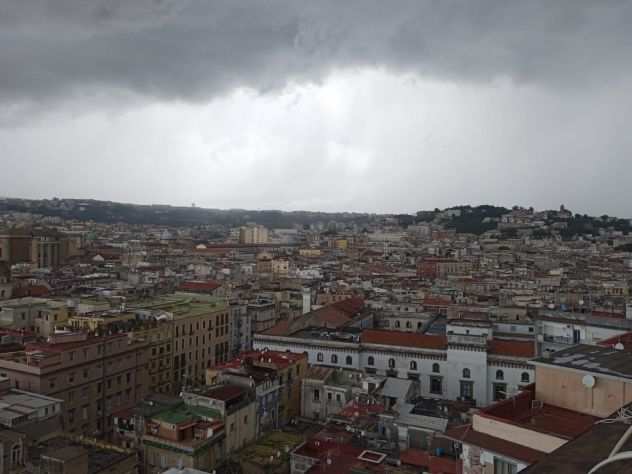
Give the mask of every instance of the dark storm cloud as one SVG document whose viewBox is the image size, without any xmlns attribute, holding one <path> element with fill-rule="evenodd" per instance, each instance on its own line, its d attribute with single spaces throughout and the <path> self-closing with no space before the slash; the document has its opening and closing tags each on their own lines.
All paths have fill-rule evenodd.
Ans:
<svg viewBox="0 0 632 474">
<path fill-rule="evenodd" d="M 34 101 L 102 90 L 126 90 L 163 99 L 197 100 L 210 98 L 235 87 L 246 86 L 263 91 L 280 87 L 289 81 L 318 80 L 333 69 L 358 66 L 376 66 L 458 81 L 484 81 L 504 75 L 515 81 L 567 87 L 626 77 L 630 71 L 632 44 L 632 1 L 548 1 L 534 2 L 482 1 L 286 0 L 97 0 L 3 0 L 0 4 L 0 98 L 5 104 Z"/>
</svg>

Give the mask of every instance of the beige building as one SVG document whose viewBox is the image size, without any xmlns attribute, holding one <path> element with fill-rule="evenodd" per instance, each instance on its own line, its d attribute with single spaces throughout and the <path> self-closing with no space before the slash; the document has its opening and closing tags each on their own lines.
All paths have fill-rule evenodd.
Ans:
<svg viewBox="0 0 632 474">
<path fill-rule="evenodd" d="M 17 263 L 31 262 L 31 253 L 32 237 L 29 231 L 25 229 L 17 229 L 5 229 L 0 232 L 0 261 L 6 262 L 10 265 Z"/>
<path fill-rule="evenodd" d="M 150 348 L 149 377 L 149 389 L 150 393 L 173 393 L 176 389 L 174 385 L 173 364 L 173 325 L 171 321 L 161 320 L 154 322 L 150 322 L 136 329 L 129 333 L 130 340 L 135 341 L 143 341 L 149 344 Z"/>
<path fill-rule="evenodd" d="M 225 427 L 217 410 L 182 403 L 176 406 L 168 408 L 152 416 L 145 424 L 145 431 L 142 437 L 144 472 L 148 474 L 158 474 L 164 472 L 167 468 L 174 467 L 197 469 L 210 472 L 224 460 L 225 448 Z"/>
<path fill-rule="evenodd" d="M 602 418 L 607 417 L 632 401 L 632 354 L 621 345 L 590 346 L 581 344 L 532 361 L 535 366 L 535 385 L 530 385 L 513 397 L 480 410 L 473 415 L 472 424 L 447 430 L 447 436 L 461 445 L 462 473 L 467 474 L 502 474 L 519 472 L 575 439 L 597 424 Z"/>
<path fill-rule="evenodd" d="M 47 343 L 28 343 L 23 352 L 1 355 L 0 360 L 0 375 L 8 377 L 13 387 L 64 400 L 62 424 L 65 432 L 90 435 L 106 435 L 112 430 L 112 414 L 118 411 L 131 408 L 147 394 L 149 385 L 147 366 L 150 358 L 149 347 L 146 342 L 130 341 L 125 334 L 103 337 L 89 337 L 84 332 L 51 336 Z"/>
<path fill-rule="evenodd" d="M 81 251 L 81 236 L 64 234 L 55 230 L 43 228 L 32 229 L 28 228 L 14 228 L 0 232 L 0 261 L 5 261 L 11 264 L 18 263 L 32 263 L 38 268 L 54 268 L 66 262 L 68 258 L 79 255 Z"/>
<path fill-rule="evenodd" d="M 626 350 L 617 350 L 613 348 L 587 345 L 579 345 L 566 350 L 555 353 L 548 359 L 540 359 L 534 362 L 536 369 L 536 399 L 567 409 L 599 417 L 606 417 L 623 406 L 632 402 L 632 353 Z"/>
<path fill-rule="evenodd" d="M 68 308 L 64 303 L 44 298 L 27 297 L 5 301 L 0 303 L 0 326 L 15 329 L 24 329 L 34 333 L 36 336 L 47 337 L 54 333 L 55 327 L 59 325 L 63 325 L 68 319 Z"/>
<path fill-rule="evenodd" d="M 108 311 L 100 314 L 77 314 L 69 318 L 68 323 L 74 330 L 82 330 L 94 332 L 101 330 L 107 330 L 108 326 L 119 324 L 135 320 L 135 314 L 127 312 Z"/>
<path fill-rule="evenodd" d="M 322 253 L 320 249 L 316 248 L 302 248 L 298 250 L 301 257 L 313 258 L 320 257 Z"/>
<path fill-rule="evenodd" d="M 248 225 L 240 228 L 239 239 L 239 244 L 263 244 L 268 243 L 268 230 L 264 226 L 258 225 Z"/>
<path fill-rule="evenodd" d="M 170 308 L 164 308 L 172 314 L 173 326 L 173 355 L 174 389 L 179 390 L 185 385 L 199 385 L 205 382 L 205 369 L 228 359 L 230 351 L 230 322 L 228 305 L 223 301 L 208 297 L 196 296 L 185 302 L 177 304 Z"/>
<path fill-rule="evenodd" d="M 89 438 L 82 438 L 64 435 L 52 438 L 40 444 L 37 450 L 27 451 L 28 463 L 31 468 L 30 472 L 57 474 L 138 474 L 138 462 L 135 451 L 128 450 Z"/>
<path fill-rule="evenodd" d="M 254 393 L 249 389 L 236 385 L 225 384 L 227 385 L 217 385 L 198 393 L 189 392 L 182 394 L 187 405 L 210 408 L 219 412 L 225 425 L 226 438 L 225 445 L 226 453 L 230 455 L 256 440 L 256 407 Z"/>
</svg>

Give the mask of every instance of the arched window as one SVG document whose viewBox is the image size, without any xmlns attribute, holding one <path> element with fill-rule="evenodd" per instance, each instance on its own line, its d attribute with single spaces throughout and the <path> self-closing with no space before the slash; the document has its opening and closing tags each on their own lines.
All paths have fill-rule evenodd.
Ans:
<svg viewBox="0 0 632 474">
<path fill-rule="evenodd" d="M 504 380 L 504 372 L 501 370 L 497 370 L 496 373 L 496 379 L 499 380 Z"/>
<path fill-rule="evenodd" d="M 390 358 L 388 362 L 388 367 L 392 369 L 395 368 L 395 359 L 391 358 Z"/>
<path fill-rule="evenodd" d="M 411 327 L 412 329 L 412 323 L 409 321 L 406 322 L 406 327 L 410 329 Z"/>
<path fill-rule="evenodd" d="M 352 365 L 353 361 L 351 356 L 346 356 L 346 364 L 348 365 Z"/>
<path fill-rule="evenodd" d="M 395 322 L 395 327 L 398 328 L 400 327 L 400 322 L 401 321 L 397 320 Z"/>
<path fill-rule="evenodd" d="M 323 353 L 318 353 L 317 356 L 317 360 L 318 362 L 322 362 L 324 361 L 324 357 Z"/>
<path fill-rule="evenodd" d="M 367 362 L 368 365 L 370 366 L 374 366 L 375 361 L 373 356 L 369 356 Z"/>
<path fill-rule="evenodd" d="M 415 361 L 411 361 L 410 364 L 410 370 L 415 370 L 416 372 L 417 368 L 417 362 Z"/>
<path fill-rule="evenodd" d="M 530 377 L 529 373 L 525 372 L 524 371 L 521 375 L 521 382 L 524 383 L 529 383 L 530 381 Z"/>
<path fill-rule="evenodd" d="M 467 378 L 468 380 L 471 376 L 471 374 L 470 369 L 466 368 L 464 368 L 462 372 L 462 378 Z"/>
<path fill-rule="evenodd" d="M 417 329 L 422 329 L 422 324 L 423 323 L 419 322 L 417 324 Z"/>
<path fill-rule="evenodd" d="M 432 372 L 435 373 L 440 373 L 440 365 L 438 363 L 434 363 L 432 366 Z"/>
<path fill-rule="evenodd" d="M 331 361 L 331 363 L 336 364 L 338 363 L 338 358 L 336 354 L 332 354 L 330 359 Z"/>
</svg>

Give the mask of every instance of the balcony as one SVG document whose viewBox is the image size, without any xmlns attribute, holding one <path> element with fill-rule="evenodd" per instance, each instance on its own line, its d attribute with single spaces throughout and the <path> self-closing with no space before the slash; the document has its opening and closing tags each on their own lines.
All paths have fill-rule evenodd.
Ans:
<svg viewBox="0 0 632 474">
<path fill-rule="evenodd" d="M 566 336 L 558 336 L 546 335 L 546 333 L 543 337 L 544 341 L 547 342 L 558 344 L 567 344 L 569 345 L 574 344 L 573 339 L 572 337 Z"/>
</svg>

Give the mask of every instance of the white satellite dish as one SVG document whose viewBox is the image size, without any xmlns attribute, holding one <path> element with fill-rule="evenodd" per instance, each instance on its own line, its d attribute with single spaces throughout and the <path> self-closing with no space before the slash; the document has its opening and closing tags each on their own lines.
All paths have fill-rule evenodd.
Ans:
<svg viewBox="0 0 632 474">
<path fill-rule="evenodd" d="M 615 350 L 620 350 L 618 351 L 624 350 L 625 347 L 624 346 L 621 342 L 618 342 L 614 347 Z"/>
<path fill-rule="evenodd" d="M 594 376 L 590 375 L 585 375 L 582 379 L 582 383 L 585 387 L 589 388 L 593 388 L 595 385 L 596 381 Z"/>
</svg>

